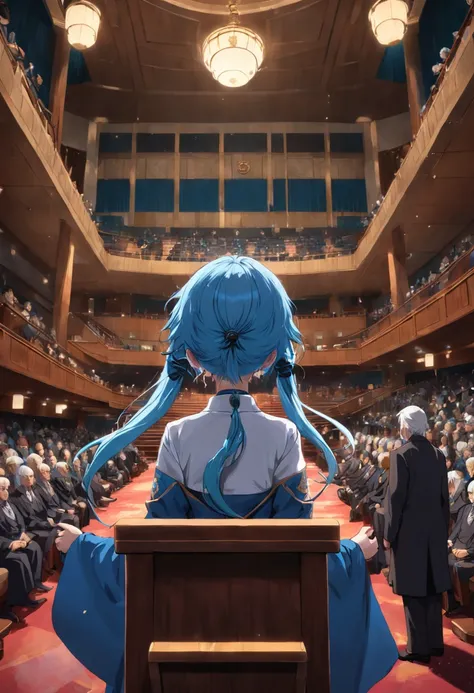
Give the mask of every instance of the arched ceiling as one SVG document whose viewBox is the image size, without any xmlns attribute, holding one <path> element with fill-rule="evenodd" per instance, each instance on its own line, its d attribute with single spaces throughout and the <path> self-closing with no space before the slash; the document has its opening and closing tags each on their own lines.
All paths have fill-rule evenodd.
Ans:
<svg viewBox="0 0 474 693">
<path fill-rule="evenodd" d="M 217 0 L 96 0 L 102 11 L 102 21 L 97 44 L 84 54 L 92 82 L 68 87 L 67 106 L 69 111 L 88 118 L 106 118 L 113 122 L 191 122 L 314 121 L 353 122 L 361 115 L 376 119 L 407 111 L 406 85 L 377 79 L 377 73 L 384 51 L 372 35 L 368 20 L 372 0 L 241 0 L 238 6 L 244 23 L 259 33 L 265 41 L 266 56 L 261 70 L 245 88 L 233 90 L 224 88 L 216 82 L 202 64 L 200 47 L 207 34 L 225 23 L 227 12 L 226 4 Z"/>
</svg>

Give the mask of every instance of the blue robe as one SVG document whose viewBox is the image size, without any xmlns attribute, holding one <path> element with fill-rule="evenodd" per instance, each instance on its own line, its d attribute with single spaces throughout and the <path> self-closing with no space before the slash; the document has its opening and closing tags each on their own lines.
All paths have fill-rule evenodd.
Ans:
<svg viewBox="0 0 474 693">
<path fill-rule="evenodd" d="M 114 553 L 114 541 L 83 533 L 72 545 L 68 551 L 56 593 L 53 611 L 53 624 L 57 634 L 76 658 L 107 684 L 107 693 L 121 693 L 123 689 L 123 665 L 125 630 L 125 584 L 124 557 Z M 372 589 L 363 554 L 359 546 L 351 541 L 343 540 L 338 554 L 328 554 L 330 656 L 332 693 L 367 693 L 372 686 L 387 675 L 397 660 L 398 651 Z M 304 471 L 276 485 L 268 492 L 241 496 L 229 495 L 223 496 L 231 508 L 241 516 L 250 518 L 311 518 L 312 504 L 301 502 L 306 496 L 306 479 Z M 202 494 L 188 489 L 157 469 L 152 491 L 152 500 L 147 503 L 149 519 L 170 518 L 222 518 L 206 504 Z"/>
</svg>

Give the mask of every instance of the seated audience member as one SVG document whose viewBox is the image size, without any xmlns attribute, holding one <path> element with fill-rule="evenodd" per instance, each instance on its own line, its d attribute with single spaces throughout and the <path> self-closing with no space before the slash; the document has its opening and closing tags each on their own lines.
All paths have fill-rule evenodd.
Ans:
<svg viewBox="0 0 474 693">
<path fill-rule="evenodd" d="M 59 462 L 56 466 L 57 476 L 52 480 L 52 484 L 59 498 L 61 504 L 65 504 L 78 509 L 80 525 L 81 527 L 88 526 L 90 519 L 90 514 L 86 501 L 82 496 L 78 496 L 75 490 L 68 466 L 66 462 Z"/>
<path fill-rule="evenodd" d="M 51 469 L 47 464 L 43 463 L 40 467 L 40 477 L 37 482 L 36 489 L 47 509 L 48 517 L 51 517 L 56 523 L 60 522 L 73 525 L 79 528 L 79 516 L 78 518 L 79 509 L 72 506 L 68 506 L 64 503 L 61 503 L 51 483 Z"/>
<path fill-rule="evenodd" d="M 458 513 L 457 520 L 448 541 L 448 546 L 450 550 L 449 558 L 449 562 L 453 575 L 453 593 L 449 594 L 449 611 L 453 611 L 460 606 L 463 601 L 462 593 L 459 588 L 464 584 L 468 583 L 471 577 L 474 576 L 474 481 L 471 481 L 468 487 L 469 504 L 464 506 Z"/>
<path fill-rule="evenodd" d="M 104 468 L 104 476 L 106 481 L 112 484 L 115 489 L 121 489 L 124 485 L 122 473 L 118 469 L 114 461 L 109 459 Z"/>
<path fill-rule="evenodd" d="M 474 457 L 468 457 L 465 462 L 466 466 L 467 474 L 468 474 L 470 479 L 474 479 Z M 471 451 L 468 452 L 471 453 Z"/>
<path fill-rule="evenodd" d="M 45 453 L 43 445 L 41 442 L 37 442 L 34 447 L 34 453 L 38 455 L 41 459 L 41 461 L 44 461 L 45 455 Z"/>
<path fill-rule="evenodd" d="M 1 302 L 5 303 L 10 306 L 14 307 L 18 306 L 19 302 L 15 296 L 13 290 L 9 287 L 5 287 L 2 292 L 1 298 Z"/>
<path fill-rule="evenodd" d="M 19 469 L 24 463 L 23 459 L 15 455 L 16 456 L 10 456 L 6 461 L 6 476 L 10 482 L 10 487 L 12 491 L 16 489 L 20 484 L 20 478 L 18 473 Z"/>
<path fill-rule="evenodd" d="M 23 518 L 15 505 L 9 502 L 9 481 L 5 478 L 0 478 L 0 567 L 7 569 L 9 574 L 7 600 L 8 606 L 18 606 L 37 607 L 46 602 L 44 598 L 37 600 L 30 598 L 29 594 L 34 590 L 42 592 L 49 592 L 52 588 L 44 586 L 41 581 L 42 563 L 42 552 L 40 546 L 27 534 Z"/>
<path fill-rule="evenodd" d="M 463 472 L 455 469 L 448 472 L 448 483 L 450 507 L 450 513 L 452 521 L 455 523 L 459 510 L 469 502 L 467 494 L 466 485 Z"/>
<path fill-rule="evenodd" d="M 25 461 L 30 453 L 33 451 L 29 448 L 27 439 L 23 436 L 19 436 L 17 442 L 16 448 L 18 453 Z"/>
<path fill-rule="evenodd" d="M 34 488 L 35 482 L 35 477 L 33 471 L 29 466 L 24 465 L 19 469 L 20 485 L 13 493 L 11 497 L 12 503 L 14 503 L 23 517 L 27 531 L 32 534 L 34 538 L 40 545 L 43 551 L 45 557 L 53 546 L 58 531 L 52 518 L 48 517 L 47 509 L 40 496 Z"/>
<path fill-rule="evenodd" d="M 130 470 L 126 463 L 127 458 L 124 452 L 122 451 L 114 458 L 114 462 L 118 470 L 122 474 L 124 486 L 132 481 L 132 475 Z"/>
<path fill-rule="evenodd" d="M 41 464 L 45 461 L 39 454 L 33 453 L 27 457 L 26 464 L 33 472 L 36 480 L 40 475 L 39 469 Z"/>
</svg>

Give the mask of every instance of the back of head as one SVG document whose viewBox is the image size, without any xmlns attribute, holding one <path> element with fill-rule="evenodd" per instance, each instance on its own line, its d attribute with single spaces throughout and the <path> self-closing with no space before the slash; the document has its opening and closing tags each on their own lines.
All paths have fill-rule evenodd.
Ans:
<svg viewBox="0 0 474 693">
<path fill-rule="evenodd" d="M 187 359 L 187 353 L 192 352 L 194 362 L 217 378 L 231 383 L 237 388 L 241 379 L 261 369 L 266 360 L 276 356 L 267 371 L 275 364 L 278 390 L 283 407 L 289 419 L 295 423 L 300 433 L 315 445 L 325 456 L 331 481 L 337 469 L 335 457 L 327 443 L 306 418 L 303 408 L 311 409 L 300 401 L 293 371 L 295 360 L 294 344 L 302 345 L 302 337 L 293 320 L 293 305 L 279 279 L 263 265 L 252 258 L 224 256 L 203 266 L 191 278 L 170 300 L 176 301 L 164 330 L 168 331 L 168 344 L 166 364 L 147 403 L 120 429 L 83 448 L 87 449 L 99 443 L 95 456 L 84 477 L 84 485 L 87 490 L 95 473 L 111 458 L 162 417 L 168 410 L 179 392 L 185 374 L 196 376 Z M 236 516 L 224 501 L 220 488 L 220 476 L 226 459 L 234 455 L 244 443 L 245 437 L 239 411 L 238 395 L 233 404 L 233 411 L 227 440 L 206 468 L 203 483 L 206 497 L 210 497 L 213 506 L 225 515 Z M 335 420 L 310 410 L 326 419 L 343 433 L 353 446 L 353 440 L 349 431 Z"/>
<path fill-rule="evenodd" d="M 398 415 L 400 430 L 404 429 L 408 431 L 410 435 L 417 435 L 424 436 L 428 428 L 427 418 L 425 412 L 419 407 L 411 405 L 401 410 Z"/>
</svg>

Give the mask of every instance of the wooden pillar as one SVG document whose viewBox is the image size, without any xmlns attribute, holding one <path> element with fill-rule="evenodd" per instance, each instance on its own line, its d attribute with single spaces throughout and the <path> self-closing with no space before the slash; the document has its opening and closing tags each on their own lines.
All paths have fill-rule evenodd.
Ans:
<svg viewBox="0 0 474 693">
<path fill-rule="evenodd" d="M 381 192 L 379 162 L 378 142 L 376 121 L 363 122 L 364 154 L 365 159 L 364 164 L 365 176 L 367 192 L 367 210 L 372 210 L 380 196 Z"/>
<path fill-rule="evenodd" d="M 52 116 L 51 122 L 55 133 L 56 147 L 59 151 L 62 143 L 62 136 L 64 116 L 64 112 L 67 82 L 70 48 L 65 29 L 60 27 L 55 27 L 55 43 L 52 76 L 50 94 L 50 109 Z"/>
<path fill-rule="evenodd" d="M 409 25 L 403 42 L 404 48 L 406 73 L 407 77 L 407 86 L 412 134 L 415 138 L 421 124 L 421 110 L 424 103 L 423 92 L 423 84 L 418 32 L 419 28 L 418 23 L 414 23 Z"/>
<path fill-rule="evenodd" d="M 391 247 L 388 253 L 388 265 L 390 285 L 391 298 L 394 310 L 405 302 L 409 286 L 406 269 L 406 253 L 404 233 L 401 227 L 397 227 L 392 232 L 392 238 Z"/>
<path fill-rule="evenodd" d="M 60 232 L 57 249 L 54 305 L 53 318 L 57 342 L 65 348 L 67 340 L 67 333 L 73 271 L 74 253 L 75 248 L 71 236 L 71 230 L 65 221 L 61 220 Z"/>
<path fill-rule="evenodd" d="M 97 123 L 90 121 L 88 131 L 87 154 L 84 178 L 84 200 L 92 205 L 95 210 L 96 206 L 98 172 L 99 162 L 99 149 L 100 135 Z"/>
</svg>

